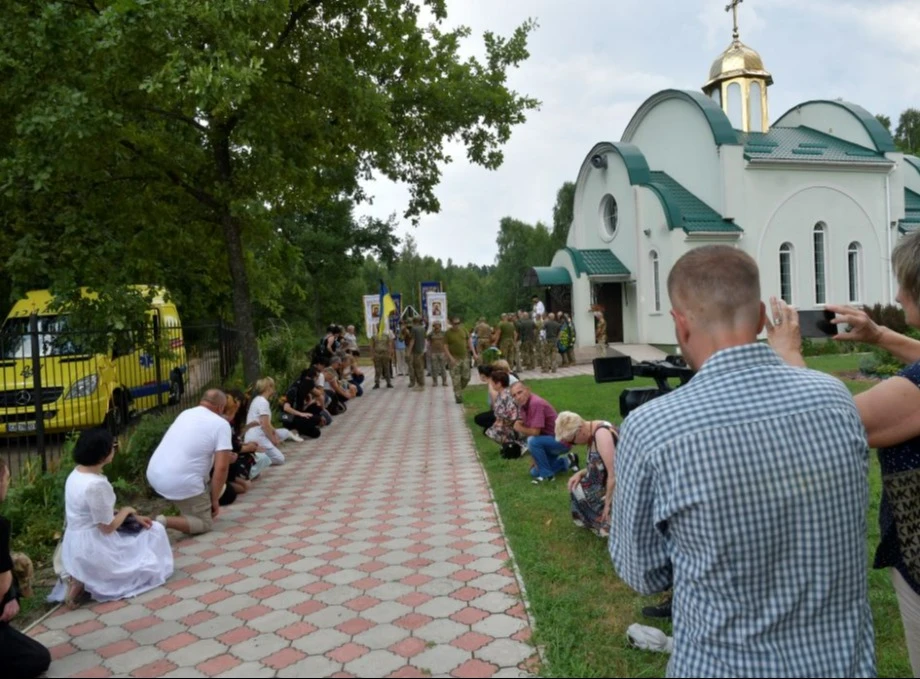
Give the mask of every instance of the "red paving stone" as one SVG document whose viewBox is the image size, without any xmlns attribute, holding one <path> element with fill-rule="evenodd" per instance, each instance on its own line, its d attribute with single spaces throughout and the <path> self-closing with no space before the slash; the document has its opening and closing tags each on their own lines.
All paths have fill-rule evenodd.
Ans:
<svg viewBox="0 0 920 679">
<path fill-rule="evenodd" d="M 198 637 L 188 632 L 184 632 L 168 638 L 157 644 L 157 647 L 167 653 L 173 652 L 198 641 Z"/>
<path fill-rule="evenodd" d="M 357 659 L 368 653 L 369 649 L 353 642 L 349 642 L 342 646 L 327 653 L 326 656 L 333 660 L 344 664 Z"/>
<path fill-rule="evenodd" d="M 473 659 L 466 662 L 451 672 L 451 676 L 462 678 L 492 677 L 498 671 L 498 667 L 478 659 Z"/>
<path fill-rule="evenodd" d="M 263 665 L 279 670 L 283 669 L 306 657 L 306 654 L 292 648 L 285 648 L 265 658 L 261 661 Z"/>
<path fill-rule="evenodd" d="M 310 624 L 305 622 L 298 622 L 277 631 L 278 635 L 292 641 L 308 635 L 317 630 L 317 628 Z M 368 623 L 372 626 L 373 626 L 373 623 Z"/>
<path fill-rule="evenodd" d="M 231 630 L 217 637 L 218 641 L 228 646 L 232 646 L 243 642 L 253 637 L 258 636 L 259 633 L 255 630 L 251 628 L 241 626 Z"/>
<path fill-rule="evenodd" d="M 426 642 L 416 637 L 409 637 L 389 647 L 389 650 L 396 654 L 406 658 L 411 658 L 426 650 L 427 646 Z"/>
<path fill-rule="evenodd" d="M 178 667 L 173 663 L 165 659 L 162 659 L 137 669 L 131 673 L 131 677 L 146 678 L 151 679 L 162 676 L 175 670 Z"/>
<path fill-rule="evenodd" d="M 138 648 L 138 644 L 134 641 L 130 639 L 126 639 L 102 647 L 96 650 L 96 653 L 103 658 L 107 659 L 119 655 L 123 654 Z"/>
<path fill-rule="evenodd" d="M 125 623 L 121 626 L 126 630 L 131 633 L 139 631 L 156 625 L 162 622 L 160 618 L 151 615 L 128 622 Z"/>
<path fill-rule="evenodd" d="M 241 664 L 241 660 L 229 654 L 223 654 L 198 664 L 196 668 L 205 675 L 214 676 L 228 671 Z"/>
</svg>

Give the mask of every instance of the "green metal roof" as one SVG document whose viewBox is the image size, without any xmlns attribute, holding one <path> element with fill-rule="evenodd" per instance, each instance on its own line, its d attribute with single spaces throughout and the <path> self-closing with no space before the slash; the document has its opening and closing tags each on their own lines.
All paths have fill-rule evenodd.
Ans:
<svg viewBox="0 0 920 679">
<path fill-rule="evenodd" d="M 589 276 L 629 276 L 631 271 L 608 249 L 587 249 L 583 250 L 567 247 L 563 249 L 569 253 L 578 276 L 585 274 Z"/>
<path fill-rule="evenodd" d="M 837 106 L 846 110 L 857 119 L 864 128 L 872 141 L 877 151 L 884 153 L 897 151 L 891 134 L 878 120 L 875 116 L 859 105 L 841 100 L 811 100 L 797 105 L 781 116 L 776 122 L 780 122 L 783 118 L 794 110 L 810 104 L 825 104 Z"/>
<path fill-rule="evenodd" d="M 730 220 L 727 220 L 665 172 L 652 171 L 649 186 L 659 197 L 667 218 L 669 229 L 681 228 L 687 233 L 742 233 L 743 229 Z"/>
<path fill-rule="evenodd" d="M 900 232 L 907 233 L 920 229 L 920 195 L 909 189 L 905 188 L 905 218 L 899 221 L 898 227 Z"/>
<path fill-rule="evenodd" d="M 572 281 L 568 270 L 564 267 L 532 267 L 528 275 L 525 279 L 525 284 L 532 286 L 571 285 Z"/>
<path fill-rule="evenodd" d="M 904 158 L 907 163 L 911 166 L 920 174 L 920 158 L 912 155 L 905 155 Z"/>
<path fill-rule="evenodd" d="M 739 133 L 732 126 L 728 118 L 720 106 L 711 99 L 700 92 L 669 89 L 658 92 L 653 95 L 642 104 L 634 115 L 623 134 L 622 140 L 626 142 L 631 141 L 637 127 L 649 112 L 659 104 L 670 99 L 682 99 L 696 105 L 704 116 L 711 130 L 716 145 L 740 145 Z"/>
<path fill-rule="evenodd" d="M 753 132 L 740 134 L 744 142 L 744 155 L 747 160 L 762 160 L 808 162 L 828 162 L 841 163 L 854 162 L 890 165 L 891 161 L 881 153 L 818 131 L 808 127 L 775 127 L 764 133 Z"/>
</svg>

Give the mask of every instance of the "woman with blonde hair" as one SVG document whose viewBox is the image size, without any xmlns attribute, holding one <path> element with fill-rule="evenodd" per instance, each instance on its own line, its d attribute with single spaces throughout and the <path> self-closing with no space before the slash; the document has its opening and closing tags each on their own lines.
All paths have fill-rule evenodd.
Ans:
<svg viewBox="0 0 920 679">
<path fill-rule="evenodd" d="M 615 426 L 605 420 L 586 421 L 574 412 L 564 411 L 557 416 L 555 430 L 556 440 L 571 445 L 587 444 L 587 460 L 584 468 L 571 476 L 568 483 L 571 500 L 572 519 L 577 527 L 586 527 L 601 538 L 608 538 L 609 532 L 612 499 L 615 486 L 614 467 L 615 448 L 618 434 Z"/>
<path fill-rule="evenodd" d="M 257 381 L 255 387 L 257 394 L 253 399 L 248 410 L 247 423 L 248 429 L 243 440 L 247 443 L 254 442 L 260 445 L 271 460 L 273 465 L 283 465 L 286 458 L 279 448 L 282 442 L 289 439 L 299 442 L 304 441 L 295 433 L 283 428 L 275 429 L 271 421 L 271 409 L 269 401 L 275 394 L 275 381 L 270 377 L 264 377 Z"/>
</svg>

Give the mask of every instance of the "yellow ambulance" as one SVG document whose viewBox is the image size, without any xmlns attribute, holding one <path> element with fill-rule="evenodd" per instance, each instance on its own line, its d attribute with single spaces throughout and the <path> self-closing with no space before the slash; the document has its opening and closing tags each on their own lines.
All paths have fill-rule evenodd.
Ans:
<svg viewBox="0 0 920 679">
<path fill-rule="evenodd" d="M 65 432 L 105 425 L 118 432 L 132 415 L 157 406 L 178 402 L 185 388 L 187 360 L 179 315 L 175 305 L 166 299 L 165 290 L 133 285 L 143 295 L 153 292 L 145 326 L 129 331 L 107 333 L 102 336 L 68 332 L 68 315 L 49 308 L 54 298 L 48 290 L 31 291 L 14 305 L 0 328 L 0 435 L 28 435 L 36 431 L 39 396 L 45 433 Z M 33 314 L 37 322 L 37 334 L 29 333 Z M 41 391 L 36 392 L 36 368 L 40 373 Z M 94 293 L 83 290 L 84 296 L 92 298 Z M 34 350 L 36 336 L 38 351 Z"/>
</svg>

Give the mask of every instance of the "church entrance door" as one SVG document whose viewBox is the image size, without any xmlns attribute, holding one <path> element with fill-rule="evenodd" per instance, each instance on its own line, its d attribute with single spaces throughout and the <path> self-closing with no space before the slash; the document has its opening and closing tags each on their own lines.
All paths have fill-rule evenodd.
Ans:
<svg viewBox="0 0 920 679">
<path fill-rule="evenodd" d="M 622 343 L 624 338 L 623 329 L 623 292 L 621 283 L 604 283 L 596 286 L 596 293 L 595 298 L 597 303 L 603 306 L 605 319 L 607 324 L 607 342 Z"/>
</svg>

